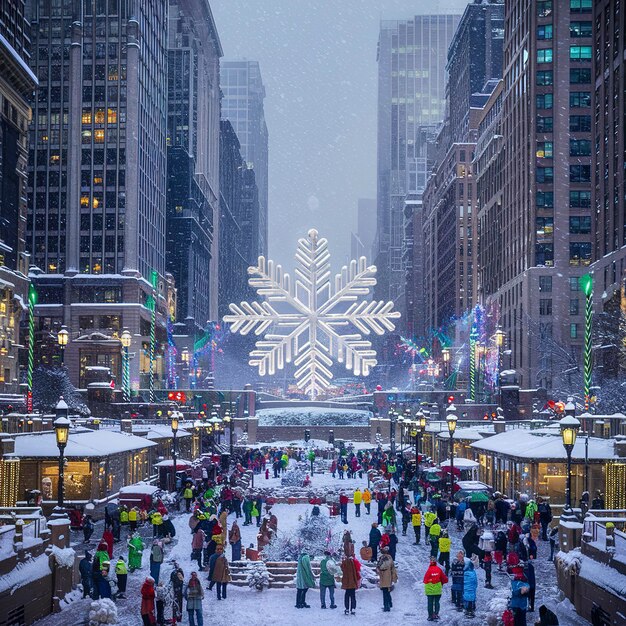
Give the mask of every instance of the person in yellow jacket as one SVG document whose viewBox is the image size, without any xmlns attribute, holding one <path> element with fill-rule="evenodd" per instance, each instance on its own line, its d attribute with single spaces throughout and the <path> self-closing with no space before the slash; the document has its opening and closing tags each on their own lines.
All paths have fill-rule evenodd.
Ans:
<svg viewBox="0 0 626 626">
<path fill-rule="evenodd" d="M 123 557 L 121 555 L 115 565 L 115 573 L 116 573 L 118 589 L 117 598 L 126 598 L 125 594 L 126 590 L 128 569 Z"/>
<path fill-rule="evenodd" d="M 355 507 L 355 517 L 360 517 L 360 513 L 361 503 L 363 499 L 363 495 L 359 488 L 357 488 L 354 492 L 353 496 L 353 500 Z"/>
<path fill-rule="evenodd" d="M 137 507 L 132 507 L 128 512 L 128 519 L 131 532 L 134 532 L 137 528 L 139 513 Z"/>
<path fill-rule="evenodd" d="M 128 509 L 124 506 L 120 507 L 120 524 L 125 525 L 129 523 L 129 513 Z"/>
<path fill-rule="evenodd" d="M 431 545 L 431 555 L 436 558 L 438 553 L 438 544 L 439 538 L 441 534 L 441 527 L 436 518 L 435 520 L 431 525 L 429 531 L 429 538 Z"/>
<path fill-rule="evenodd" d="M 191 483 L 187 483 L 183 492 L 183 498 L 185 501 L 186 508 L 186 512 L 190 512 L 191 503 L 193 500 L 193 491 L 191 487 Z"/>
<path fill-rule="evenodd" d="M 150 519 L 153 526 L 153 537 L 158 537 L 159 527 L 162 525 L 163 521 L 161 513 L 155 510 L 152 514 Z"/>
<path fill-rule="evenodd" d="M 371 514 L 370 513 L 370 509 L 372 497 L 370 492 L 368 488 L 365 488 L 365 489 L 362 494 L 362 501 L 365 507 L 367 515 Z"/>
<path fill-rule="evenodd" d="M 450 559 L 451 541 L 448 535 L 447 530 L 442 530 L 438 541 L 439 553 L 438 563 L 443 567 L 445 566 L 445 571 L 447 577 L 450 569 Z"/>
<path fill-rule="evenodd" d="M 419 507 L 415 505 L 411 509 L 411 520 L 415 536 L 415 545 L 419 545 L 421 537 L 422 517 Z"/>
</svg>

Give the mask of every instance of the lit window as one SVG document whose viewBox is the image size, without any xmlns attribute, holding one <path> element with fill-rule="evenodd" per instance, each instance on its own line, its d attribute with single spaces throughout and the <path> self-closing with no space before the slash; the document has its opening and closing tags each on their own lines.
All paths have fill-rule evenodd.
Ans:
<svg viewBox="0 0 626 626">
<path fill-rule="evenodd" d="M 109 108 L 107 112 L 107 120 L 108 124 L 116 124 L 117 122 L 117 111 L 114 109 Z"/>
<path fill-rule="evenodd" d="M 105 121 L 105 113 L 104 109 L 97 109 L 95 113 L 94 120 L 95 118 L 95 123 L 99 124 L 103 124 Z"/>
<path fill-rule="evenodd" d="M 94 131 L 94 141 L 97 143 L 104 143 L 105 135 L 105 131 L 101 129 L 98 129 Z"/>
<path fill-rule="evenodd" d="M 547 48 L 543 49 L 537 49 L 537 63 L 552 63 L 553 59 L 553 52 L 552 48 Z"/>
<path fill-rule="evenodd" d="M 92 122 L 92 118 L 91 111 L 87 110 L 83 110 L 82 117 L 82 124 L 91 124 Z"/>
<path fill-rule="evenodd" d="M 82 197 L 81 195 L 80 203 L 81 207 L 89 207 L 89 196 L 85 195 L 83 195 Z"/>
</svg>

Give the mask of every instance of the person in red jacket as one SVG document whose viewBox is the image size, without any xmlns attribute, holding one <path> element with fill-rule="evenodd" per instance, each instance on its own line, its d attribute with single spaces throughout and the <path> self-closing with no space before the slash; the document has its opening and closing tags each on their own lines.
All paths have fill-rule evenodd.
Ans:
<svg viewBox="0 0 626 626">
<path fill-rule="evenodd" d="M 347 516 L 348 498 L 345 492 L 341 492 L 339 499 L 341 518 L 341 520 L 344 524 L 348 524 Z"/>
<path fill-rule="evenodd" d="M 148 576 L 143 584 L 141 588 L 141 615 L 144 626 L 152 626 L 156 623 L 155 612 L 155 593 L 154 580 L 152 577 Z"/>
<path fill-rule="evenodd" d="M 428 621 L 434 621 L 439 619 L 440 602 L 443 584 L 448 583 L 448 578 L 442 569 L 438 566 L 437 561 L 435 556 L 430 556 L 430 564 L 425 574 L 423 581 L 428 602 Z"/>
</svg>

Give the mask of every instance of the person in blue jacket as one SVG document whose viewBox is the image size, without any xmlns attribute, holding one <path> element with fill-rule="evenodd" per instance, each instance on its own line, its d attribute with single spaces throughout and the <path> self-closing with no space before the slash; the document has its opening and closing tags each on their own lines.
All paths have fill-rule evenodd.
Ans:
<svg viewBox="0 0 626 626">
<path fill-rule="evenodd" d="M 512 595 L 510 603 L 511 609 L 514 615 L 514 626 L 526 626 L 526 615 L 528 604 L 528 595 L 530 591 L 530 587 L 525 577 L 521 566 L 514 569 L 514 577 L 511 583 L 511 587 Z"/>
<path fill-rule="evenodd" d="M 536 580 L 534 565 L 532 557 L 526 563 L 524 570 L 524 574 L 529 585 L 530 589 L 528 593 L 528 612 L 534 612 L 535 608 L 535 602 Z"/>
<path fill-rule="evenodd" d="M 466 559 L 464 550 L 459 550 L 457 554 L 457 558 L 452 562 L 450 570 L 452 581 L 451 591 L 452 593 L 452 601 L 456 608 L 459 612 L 463 610 L 463 595 L 464 577 L 465 563 Z"/>
<path fill-rule="evenodd" d="M 474 567 L 474 563 L 470 560 L 466 558 L 463 581 L 463 598 L 465 609 L 465 616 L 471 618 L 475 617 L 477 588 L 478 582 L 477 575 Z"/>
</svg>

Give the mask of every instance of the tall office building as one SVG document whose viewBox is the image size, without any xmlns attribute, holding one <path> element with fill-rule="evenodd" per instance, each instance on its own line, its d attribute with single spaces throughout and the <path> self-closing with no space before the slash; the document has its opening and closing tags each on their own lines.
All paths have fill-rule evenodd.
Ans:
<svg viewBox="0 0 626 626">
<path fill-rule="evenodd" d="M 29 68 L 29 25 L 25 15 L 25 3 L 20 0 L 0 5 L 0 391 L 15 392 L 19 391 L 19 349 L 22 342 L 19 323 L 28 294 L 28 257 L 25 253 L 25 244 L 28 143 L 28 126 L 31 116 L 30 101 L 38 80 Z"/>
<path fill-rule="evenodd" d="M 265 120 L 263 101 L 265 97 L 265 88 L 262 81 L 260 67 L 257 61 L 241 60 L 243 61 L 223 61 L 221 65 L 221 86 L 223 94 L 222 107 L 222 120 L 230 120 L 239 140 L 242 154 L 249 168 L 253 169 L 258 193 L 259 214 L 258 219 L 258 249 L 255 255 L 267 255 L 268 237 L 268 132 Z"/>
<path fill-rule="evenodd" d="M 147 387 L 149 364 L 150 306 L 154 296 L 158 313 L 158 339 L 164 342 L 164 318 L 168 313 L 168 294 L 172 293 L 166 270 L 167 0 L 90 0 L 82 2 L 52 2 L 41 0 L 32 2 L 32 68 L 41 83 L 33 106 L 30 158 L 28 245 L 38 270 L 32 272 L 40 296 L 37 310 L 41 347 L 62 323 L 70 330 L 70 342 L 66 351 L 66 362 L 73 382 L 83 385 L 87 366 L 107 366 L 120 377 L 120 331 L 126 326 L 132 334 L 131 382 L 135 386 Z M 163 379 L 163 358 L 156 358 L 156 379 Z"/>
<path fill-rule="evenodd" d="M 229 254 L 221 254 L 219 260 L 219 319 L 229 312 L 229 304 L 233 302 L 238 303 L 247 299 L 250 293 L 247 268 L 256 264 L 257 258 L 253 256 L 253 250 L 259 246 L 252 241 L 258 233 L 252 213 L 258 213 L 258 205 L 251 205 L 249 201 L 250 196 L 258 198 L 258 194 L 250 191 L 247 187 L 250 183 L 249 177 L 254 175 L 253 170 L 249 170 L 240 152 L 240 143 L 230 122 L 224 119 L 221 123 L 220 146 L 220 204 L 221 210 L 219 235 L 221 250 L 227 250 Z"/>
<path fill-rule="evenodd" d="M 404 296 L 406 279 L 403 259 L 404 239 L 404 211 L 406 195 L 421 195 L 425 185 L 426 169 L 420 143 L 420 127 L 440 123 L 445 113 L 445 68 L 447 51 L 459 20 L 459 15 L 425 15 L 406 20 L 381 21 L 377 56 L 378 64 L 377 232 L 375 246 L 375 262 L 380 272 L 375 294 L 377 298 L 396 301 L 400 310 L 405 312 Z"/>
<path fill-rule="evenodd" d="M 218 320 L 218 257 L 220 204 L 219 174 L 220 122 L 219 60 L 222 55 L 221 45 L 208 0 L 169 0 L 168 63 L 168 122 L 167 257 L 167 267 L 175 279 L 177 290 L 177 321 L 186 325 L 187 333 L 193 334 L 204 329 L 208 320 Z"/>
<path fill-rule="evenodd" d="M 502 101 L 502 177 L 501 256 L 486 287 L 494 293 L 488 294 L 488 303 L 497 307 L 511 357 L 511 367 L 519 371 L 522 386 L 553 388 L 570 385 L 582 365 L 582 355 L 584 299 L 579 287 L 579 277 L 588 272 L 592 259 L 591 170 L 593 19 L 591 0 L 573 0 L 566 2 L 517 0 L 505 3 L 504 82 Z"/>
<path fill-rule="evenodd" d="M 592 159 L 592 220 L 594 262 L 592 266 L 594 285 L 594 299 L 597 313 L 604 312 L 598 331 L 608 340 L 602 342 L 606 348 L 596 352 L 595 357 L 599 377 L 615 375 L 626 367 L 622 353 L 622 319 L 626 309 L 626 172 L 625 168 L 626 138 L 624 131 L 626 124 L 626 47 L 625 39 L 626 27 L 623 4 L 617 0 L 596 0 L 593 4 L 593 26 L 588 12 L 576 28 L 587 33 L 593 28 L 594 56 L 593 79 L 596 87 L 592 91 L 594 147 Z"/>
<path fill-rule="evenodd" d="M 376 200 L 367 198 L 359 198 L 357 204 L 357 229 L 351 233 L 351 259 L 357 259 L 365 255 L 369 263 L 373 263 L 372 252 L 372 246 L 375 238 L 376 228 Z"/>
</svg>

